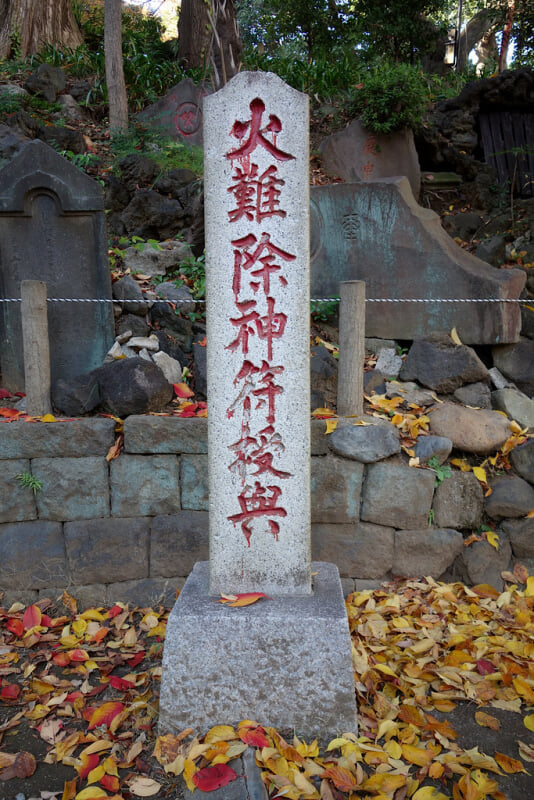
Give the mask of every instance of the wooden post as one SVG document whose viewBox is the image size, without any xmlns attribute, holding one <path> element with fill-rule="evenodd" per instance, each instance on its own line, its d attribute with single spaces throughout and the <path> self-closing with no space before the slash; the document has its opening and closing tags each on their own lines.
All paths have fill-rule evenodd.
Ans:
<svg viewBox="0 0 534 800">
<path fill-rule="evenodd" d="M 337 404 L 337 411 L 339 416 L 358 415 L 363 414 L 363 377 L 365 346 L 365 281 L 348 281 L 340 283 L 339 344 L 339 358 Z"/>
<path fill-rule="evenodd" d="M 26 403 L 27 413 L 32 416 L 42 416 L 51 412 L 50 390 L 51 384 L 49 342 L 47 314 L 47 291 L 45 282 L 39 281 L 26 280 L 21 282 L 21 309 L 24 359 Z"/>
</svg>

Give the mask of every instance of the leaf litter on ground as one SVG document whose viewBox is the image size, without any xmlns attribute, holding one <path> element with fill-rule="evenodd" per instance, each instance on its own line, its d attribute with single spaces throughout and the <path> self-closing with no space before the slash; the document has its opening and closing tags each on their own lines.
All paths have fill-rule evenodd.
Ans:
<svg viewBox="0 0 534 800">
<path fill-rule="evenodd" d="M 61 608 L 46 599 L 26 607 L 19 603 L 0 611 L 0 780 L 39 776 L 39 760 L 27 751 L 10 752 L 10 742 L 18 726 L 25 722 L 47 747 L 43 762 L 71 767 L 73 776 L 64 783 L 62 800 L 96 800 L 100 798 L 164 797 L 178 785 L 210 791 L 236 779 L 230 762 L 251 746 L 270 796 L 300 800 L 507 800 L 496 779 L 529 771 L 534 760 L 534 612 L 534 579 L 522 565 L 504 575 L 507 587 L 500 593 L 487 584 L 469 588 L 460 583 L 443 584 L 430 579 L 401 581 L 349 595 L 347 602 L 360 730 L 341 732 L 324 747 L 249 719 L 236 725 L 221 724 L 202 734 L 189 728 L 178 734 L 155 735 L 162 653 L 168 609 L 130 609 L 124 603 L 78 611 L 75 599 L 65 591 Z M 498 732 L 500 723 L 492 711 L 502 709 L 522 715 L 525 734 L 513 756 L 495 750 L 492 754 L 458 746 L 457 733 L 444 715 L 465 700 L 474 706 L 476 724 Z"/>
</svg>

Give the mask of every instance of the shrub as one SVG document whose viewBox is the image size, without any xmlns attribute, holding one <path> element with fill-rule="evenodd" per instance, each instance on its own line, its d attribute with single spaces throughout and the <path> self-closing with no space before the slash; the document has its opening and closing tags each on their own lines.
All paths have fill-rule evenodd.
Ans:
<svg viewBox="0 0 534 800">
<path fill-rule="evenodd" d="M 377 134 L 385 134 L 409 128 L 415 129 L 421 126 L 424 114 L 428 106 L 429 94 L 425 77 L 421 70 L 408 64 L 393 64 L 386 62 L 374 67 L 357 88 L 354 98 L 352 110 L 358 115 L 364 128 Z"/>
</svg>

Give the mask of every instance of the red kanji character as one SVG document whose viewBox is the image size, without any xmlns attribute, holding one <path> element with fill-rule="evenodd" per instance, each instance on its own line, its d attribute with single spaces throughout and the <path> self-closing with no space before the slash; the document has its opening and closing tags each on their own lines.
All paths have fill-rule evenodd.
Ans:
<svg viewBox="0 0 534 800">
<path fill-rule="evenodd" d="M 276 115 L 269 115 L 269 123 L 264 128 L 260 128 L 265 105 L 261 98 L 256 98 L 250 102 L 251 119 L 245 122 L 235 121 L 230 133 L 241 143 L 237 149 L 227 152 L 226 157 L 232 160 L 247 157 L 260 145 L 271 155 L 279 161 L 285 161 L 295 159 L 292 155 L 280 150 L 276 145 L 276 136 L 282 129 L 282 123 Z M 272 135 L 272 142 L 265 135 L 268 133 Z M 248 131 L 248 139 L 241 144 Z"/>
<path fill-rule="evenodd" d="M 268 310 L 266 315 L 260 317 L 255 321 L 257 326 L 258 334 L 260 338 L 267 341 L 267 350 L 268 360 L 271 361 L 273 357 L 272 350 L 273 340 L 281 338 L 284 332 L 287 319 L 287 315 L 280 313 L 274 313 L 275 298 L 267 297 L 267 306 Z"/>
<path fill-rule="evenodd" d="M 363 165 L 363 169 L 364 175 L 366 180 L 369 180 L 370 176 L 374 170 L 374 166 L 371 162 L 367 162 L 367 163 Z"/>
<path fill-rule="evenodd" d="M 255 437 L 250 435 L 250 428 L 248 423 L 243 423 L 241 433 L 241 438 L 228 448 L 235 453 L 235 460 L 228 466 L 229 472 L 237 472 L 244 483 L 248 473 L 247 467 L 253 466 L 257 468 L 253 475 L 257 475 L 267 472 L 281 479 L 290 478 L 291 474 L 275 468 L 273 464 L 274 457 L 285 450 L 280 434 L 274 431 L 273 426 L 268 426 L 258 433 Z"/>
<path fill-rule="evenodd" d="M 224 348 L 235 352 L 240 345 L 244 355 L 248 355 L 248 344 L 249 336 L 254 335 L 253 323 L 260 339 L 267 341 L 268 361 L 272 360 L 272 348 L 273 340 L 282 337 L 287 320 L 287 315 L 280 313 L 274 313 L 275 299 L 267 296 L 267 314 L 260 317 L 259 313 L 253 309 L 256 304 L 255 300 L 236 303 L 238 310 L 242 312 L 242 316 L 235 318 L 230 318 L 230 322 L 239 329 L 236 339 Z"/>
<path fill-rule="evenodd" d="M 286 517 L 287 513 L 285 509 L 276 505 L 282 492 L 281 488 L 277 486 L 262 487 L 259 481 L 255 481 L 254 490 L 247 486 L 237 498 L 242 512 L 229 516 L 228 520 L 235 524 L 240 523 L 249 547 L 252 530 L 250 526 L 254 518 L 261 517 L 271 517 L 275 516 Z M 279 525 L 275 520 L 269 519 L 268 523 L 275 540 L 278 540 Z"/>
<path fill-rule="evenodd" d="M 251 270 L 251 275 L 263 280 L 263 290 L 267 296 L 270 292 L 270 274 L 281 270 L 281 265 L 274 263 L 276 256 L 287 262 L 295 260 L 296 256 L 284 251 L 272 243 L 268 233 L 262 233 L 258 246 L 251 253 L 250 249 L 259 241 L 252 233 L 231 242 L 234 247 L 234 271 L 232 287 L 237 301 L 241 288 L 241 270 Z M 259 287 L 259 281 L 251 281 L 250 285 L 255 292 Z M 287 279 L 280 275 L 279 279 L 283 286 L 287 286 Z M 250 269 L 259 261 L 261 266 L 254 270 Z"/>
<path fill-rule="evenodd" d="M 275 397 L 283 392 L 283 388 L 275 383 L 275 376 L 284 373 L 284 366 L 271 366 L 264 359 L 260 368 L 248 360 L 244 360 L 243 364 L 234 381 L 236 387 L 239 381 L 244 382 L 238 396 L 227 409 L 227 415 L 229 419 L 233 417 L 236 407 L 242 403 L 245 411 L 245 402 L 248 401 L 248 411 L 250 407 L 250 401 L 251 395 L 259 398 L 263 395 L 267 396 L 268 408 L 267 422 L 271 423 L 275 422 Z M 265 404 L 265 400 L 258 400 L 256 408 L 260 408 Z M 263 387 L 257 388 L 260 383 Z"/>
<path fill-rule="evenodd" d="M 377 145 L 376 138 L 374 134 L 369 135 L 364 144 L 361 152 L 366 153 L 372 155 L 379 155 L 380 151 Z"/>
<path fill-rule="evenodd" d="M 225 349 L 230 349 L 233 353 L 240 345 L 244 355 L 248 354 L 248 340 L 250 335 L 254 335 L 254 329 L 251 323 L 256 323 L 259 317 L 259 313 L 253 309 L 256 305 L 256 301 L 252 300 L 251 301 L 237 302 L 236 304 L 238 309 L 241 313 L 241 317 L 235 318 L 230 318 L 230 322 L 235 326 L 239 328 L 238 335 L 234 341 L 227 345 Z"/>
<path fill-rule="evenodd" d="M 249 220 L 255 220 L 259 222 L 265 218 L 276 216 L 285 217 L 287 213 L 278 207 L 280 199 L 280 187 L 286 182 L 277 176 L 277 168 L 274 164 L 270 166 L 258 177 L 258 166 L 254 164 L 248 169 L 237 166 L 232 178 L 236 185 L 228 187 L 227 191 L 233 193 L 237 204 L 235 209 L 228 212 L 229 222 L 234 222 L 245 216 Z"/>
</svg>

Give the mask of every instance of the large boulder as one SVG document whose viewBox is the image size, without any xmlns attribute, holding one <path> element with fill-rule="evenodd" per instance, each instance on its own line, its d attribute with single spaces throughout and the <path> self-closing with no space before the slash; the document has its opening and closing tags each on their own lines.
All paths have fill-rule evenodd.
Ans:
<svg viewBox="0 0 534 800">
<path fill-rule="evenodd" d="M 59 93 L 65 90 L 66 83 L 66 79 L 64 74 L 59 67 L 54 67 L 46 63 L 41 63 L 35 72 L 29 75 L 25 84 L 25 89 L 32 94 L 41 95 L 49 102 L 55 102 Z"/>
<path fill-rule="evenodd" d="M 423 385 L 440 393 L 450 394 L 463 385 L 489 379 L 488 371 L 473 349 L 464 345 L 457 345 L 448 334 L 435 334 L 434 335 L 414 342 L 405 360 L 399 375 L 402 380 L 416 380 Z"/>
<path fill-rule="evenodd" d="M 478 409 L 473 409 L 450 403 L 442 403 L 435 409 L 429 412 L 431 431 L 437 435 L 449 438 L 452 442 L 454 448 L 482 455 L 487 455 L 499 449 L 511 435 L 510 422 L 503 415 L 493 411 Z"/>
</svg>

